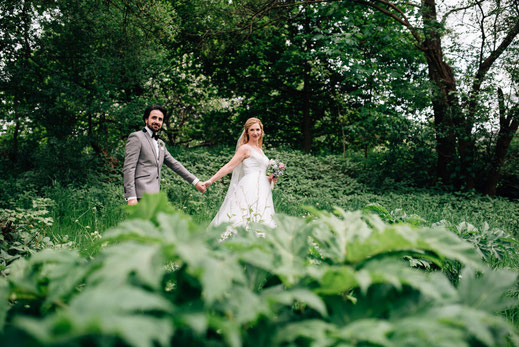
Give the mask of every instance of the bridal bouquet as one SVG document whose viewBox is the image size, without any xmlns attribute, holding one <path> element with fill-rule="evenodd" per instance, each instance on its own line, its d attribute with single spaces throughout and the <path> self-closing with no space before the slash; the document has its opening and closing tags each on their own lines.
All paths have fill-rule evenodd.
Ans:
<svg viewBox="0 0 519 347">
<path fill-rule="evenodd" d="M 269 162 L 269 167 L 273 177 L 277 177 L 281 176 L 286 168 L 285 164 L 277 160 L 271 159 Z M 271 189 L 273 189 L 274 183 L 275 182 L 271 181 Z"/>
</svg>

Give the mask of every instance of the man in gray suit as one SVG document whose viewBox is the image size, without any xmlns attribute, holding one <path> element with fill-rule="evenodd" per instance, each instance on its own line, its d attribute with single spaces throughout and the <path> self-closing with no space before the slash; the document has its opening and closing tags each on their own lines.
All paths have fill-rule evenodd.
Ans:
<svg viewBox="0 0 519 347">
<path fill-rule="evenodd" d="M 192 184 L 203 194 L 206 190 L 205 185 L 201 182 L 180 163 L 172 157 L 165 146 L 164 142 L 158 138 L 157 132 L 161 129 L 166 112 L 164 108 L 158 105 L 154 105 L 147 108 L 144 113 L 143 119 L 145 123 L 145 128 L 140 131 L 136 131 L 129 135 L 126 145 L 123 171 L 124 177 L 124 195 L 129 205 L 135 205 L 144 193 L 156 193 L 160 191 L 160 182 L 162 165 L 164 164 L 180 175 L 183 179 Z"/>
</svg>

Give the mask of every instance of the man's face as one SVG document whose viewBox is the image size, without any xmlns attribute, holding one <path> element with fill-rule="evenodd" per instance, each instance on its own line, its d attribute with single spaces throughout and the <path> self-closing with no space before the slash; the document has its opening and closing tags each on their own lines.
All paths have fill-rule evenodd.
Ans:
<svg viewBox="0 0 519 347">
<path fill-rule="evenodd" d="M 145 120 L 145 124 L 153 131 L 156 132 L 162 127 L 164 115 L 163 114 L 160 110 L 152 110 L 150 113 L 149 117 Z"/>
</svg>

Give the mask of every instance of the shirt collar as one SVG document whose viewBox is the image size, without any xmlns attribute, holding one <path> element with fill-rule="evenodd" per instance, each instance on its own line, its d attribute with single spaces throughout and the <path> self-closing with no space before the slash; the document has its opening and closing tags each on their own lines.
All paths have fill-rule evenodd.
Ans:
<svg viewBox="0 0 519 347">
<path fill-rule="evenodd" d="M 146 125 L 145 128 L 147 130 L 146 132 L 150 138 L 151 137 L 153 139 L 152 137 L 154 132 Z"/>
</svg>

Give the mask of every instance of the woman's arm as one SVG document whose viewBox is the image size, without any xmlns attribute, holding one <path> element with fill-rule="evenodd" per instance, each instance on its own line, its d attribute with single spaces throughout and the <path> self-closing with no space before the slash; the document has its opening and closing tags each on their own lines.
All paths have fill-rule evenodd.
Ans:
<svg viewBox="0 0 519 347">
<path fill-rule="evenodd" d="M 242 145 L 238 149 L 233 157 L 230 161 L 217 171 L 217 173 L 211 177 L 208 181 L 204 182 L 207 187 L 221 178 L 227 175 L 232 172 L 232 170 L 244 160 L 250 156 L 250 149 Z"/>
</svg>

